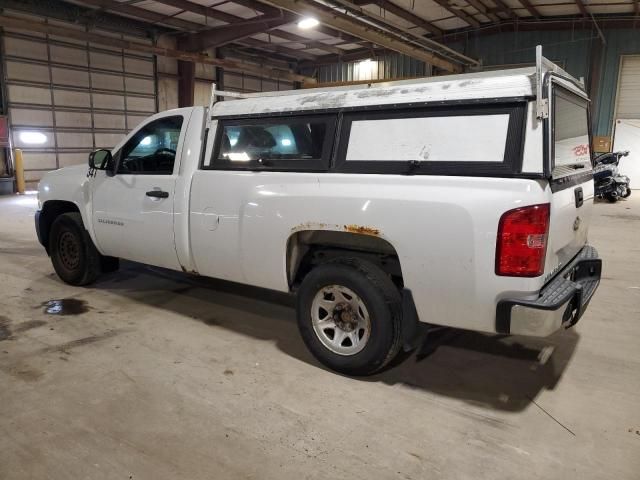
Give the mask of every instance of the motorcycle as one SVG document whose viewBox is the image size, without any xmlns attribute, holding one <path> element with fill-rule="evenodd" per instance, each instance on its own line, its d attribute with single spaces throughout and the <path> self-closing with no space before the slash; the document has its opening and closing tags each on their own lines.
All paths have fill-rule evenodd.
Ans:
<svg viewBox="0 0 640 480">
<path fill-rule="evenodd" d="M 611 152 L 602 154 L 596 157 L 594 162 L 595 166 L 593 172 L 595 187 L 595 196 L 615 204 L 619 198 L 627 198 L 631 195 L 630 182 L 629 177 L 619 174 L 618 167 L 621 158 L 628 155 L 630 151 L 620 151 L 618 152 Z"/>
</svg>

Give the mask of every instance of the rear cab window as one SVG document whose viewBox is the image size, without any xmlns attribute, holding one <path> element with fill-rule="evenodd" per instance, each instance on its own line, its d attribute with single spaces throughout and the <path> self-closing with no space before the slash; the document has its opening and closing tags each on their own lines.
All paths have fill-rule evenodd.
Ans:
<svg viewBox="0 0 640 480">
<path fill-rule="evenodd" d="M 589 128 L 589 118 L 587 101 L 559 87 L 555 87 L 553 92 L 552 167 L 551 173 L 553 179 L 562 179 L 571 175 L 588 172 L 592 170 Z"/>
</svg>

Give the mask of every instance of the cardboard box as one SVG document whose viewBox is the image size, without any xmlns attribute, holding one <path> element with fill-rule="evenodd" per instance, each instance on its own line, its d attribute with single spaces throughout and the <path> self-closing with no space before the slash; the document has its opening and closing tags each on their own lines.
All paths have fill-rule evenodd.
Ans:
<svg viewBox="0 0 640 480">
<path fill-rule="evenodd" d="M 593 136 L 593 148 L 594 152 L 599 153 L 605 153 L 611 151 L 611 138 L 608 136 Z"/>
</svg>

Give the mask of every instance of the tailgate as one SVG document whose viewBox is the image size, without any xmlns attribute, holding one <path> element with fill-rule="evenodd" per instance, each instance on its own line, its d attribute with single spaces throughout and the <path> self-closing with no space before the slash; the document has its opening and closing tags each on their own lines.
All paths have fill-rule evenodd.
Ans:
<svg viewBox="0 0 640 480">
<path fill-rule="evenodd" d="M 588 229 L 592 213 L 594 193 L 590 146 L 588 106 L 587 101 L 563 88 L 555 85 L 552 94 L 550 118 L 551 126 L 550 133 L 551 189 L 552 193 L 548 244 L 545 266 L 545 281 L 575 257 L 587 242 Z"/>
</svg>

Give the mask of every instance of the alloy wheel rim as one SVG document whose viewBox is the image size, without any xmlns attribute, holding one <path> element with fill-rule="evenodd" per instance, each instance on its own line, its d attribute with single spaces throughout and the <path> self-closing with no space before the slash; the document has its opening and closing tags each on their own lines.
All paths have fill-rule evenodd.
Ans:
<svg viewBox="0 0 640 480">
<path fill-rule="evenodd" d="M 311 313 L 313 328 L 316 335 L 322 344 L 328 349 L 334 353 L 345 356 L 355 355 L 364 349 L 370 337 L 371 329 L 370 317 L 364 301 L 352 290 L 342 285 L 329 285 L 320 289 L 316 294 L 312 302 Z"/>
</svg>

